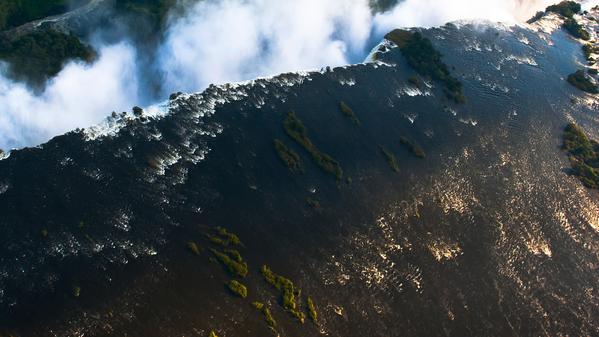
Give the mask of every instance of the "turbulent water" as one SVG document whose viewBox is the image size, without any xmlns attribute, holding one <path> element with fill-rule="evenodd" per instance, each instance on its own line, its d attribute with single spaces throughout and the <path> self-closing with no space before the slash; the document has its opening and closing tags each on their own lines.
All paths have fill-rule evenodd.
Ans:
<svg viewBox="0 0 599 337">
<path fill-rule="evenodd" d="M 209 87 L 204 93 L 180 95 L 143 113 L 114 115 L 101 125 L 60 136 L 38 147 L 14 151 L 0 162 L 0 334 L 19 336 L 207 336 L 211 329 L 223 336 L 364 336 L 544 336 L 599 335 L 599 206 L 597 194 L 566 173 L 569 163 L 560 148 L 561 129 L 573 120 L 598 139 L 597 99 L 569 85 L 564 79 L 585 63 L 580 44 L 559 28 L 559 18 L 551 15 L 532 25 L 511 26 L 464 22 L 422 31 L 442 53 L 453 74 L 463 82 L 467 103 L 456 105 L 446 99 L 439 84 L 431 81 L 418 90 L 406 81 L 414 74 L 392 42 L 382 42 L 376 61 L 340 68 L 289 74 L 243 83 Z M 249 265 L 249 299 L 234 298 L 224 287 L 228 274 L 204 252 L 198 257 L 186 250 L 186 241 L 201 241 L 212 226 L 223 226 L 238 234 L 246 245 L 242 252 Z M 319 324 L 299 323 L 282 309 L 276 292 L 262 278 L 258 270 L 264 263 L 291 279 L 317 303 Z M 303 122 L 314 145 L 338 161 L 345 172 L 341 181 L 319 169 L 303 149 L 284 133 L 283 120 L 292 109 Z M 304 173 L 291 173 L 278 158 L 272 141 L 279 138 L 301 156 Z M 256 300 L 270 303 L 278 332 L 268 329 L 260 312 L 249 305 Z M 423 160 L 412 155 L 399 143 L 402 135 L 418 143 L 427 154 Z M 393 172 L 381 152 L 381 145 L 395 154 L 401 171 Z M 342 100 L 355 111 L 361 125 L 353 124 L 338 108 Z M 596 35 L 596 21 L 583 20 Z M 305 200 L 318 200 L 320 207 L 309 207 Z"/>
</svg>

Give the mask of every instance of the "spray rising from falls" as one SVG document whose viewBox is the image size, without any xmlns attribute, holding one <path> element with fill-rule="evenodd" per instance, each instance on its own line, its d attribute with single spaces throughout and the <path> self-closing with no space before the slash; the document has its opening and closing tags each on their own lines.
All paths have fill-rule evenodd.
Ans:
<svg viewBox="0 0 599 337">
<path fill-rule="evenodd" d="M 95 45 L 101 56 L 93 65 L 71 63 L 49 82 L 42 94 L 35 94 L 22 84 L 12 81 L 0 74 L 0 148 L 8 149 L 39 144 L 54 136 L 79 127 L 85 127 L 98 123 L 112 111 L 125 111 L 140 101 L 153 102 L 163 101 L 171 92 L 182 91 L 193 92 L 202 90 L 210 84 L 238 81 L 285 72 L 348 64 L 362 61 L 369 50 L 385 33 L 394 28 L 409 26 L 433 26 L 457 19 L 486 19 L 496 21 L 517 22 L 546 6 L 549 1 L 499 0 L 484 1 L 466 0 L 404 0 L 386 13 L 373 14 L 368 0 L 303 0 L 295 1 L 257 0 L 250 1 L 232 0 L 205 0 L 191 6 L 182 17 L 172 19 L 156 54 L 154 67 L 161 78 L 155 80 L 162 85 L 160 97 L 151 97 L 139 90 L 141 68 L 137 61 L 135 48 L 125 42 L 109 46 Z"/>
</svg>

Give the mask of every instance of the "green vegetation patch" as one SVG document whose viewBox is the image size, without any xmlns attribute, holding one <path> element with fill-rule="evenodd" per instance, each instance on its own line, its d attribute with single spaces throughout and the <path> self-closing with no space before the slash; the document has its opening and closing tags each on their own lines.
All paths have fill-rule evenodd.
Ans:
<svg viewBox="0 0 599 337">
<path fill-rule="evenodd" d="M 67 0 L 2 0 L 0 3 L 0 31 L 42 18 L 63 13 L 73 8 L 80 6 L 88 2 L 88 0 L 79 0 L 75 1 Z"/>
<path fill-rule="evenodd" d="M 5 36 L 0 37 L 0 59 L 6 61 L 11 64 L 10 71 L 12 76 L 18 79 L 23 79 L 35 84 L 40 84 L 47 79 L 59 73 L 65 63 L 72 60 L 80 60 L 86 62 L 92 62 L 96 56 L 92 48 L 82 43 L 76 36 L 59 32 L 52 30 L 40 31 L 21 36 L 13 40 Z"/>
<path fill-rule="evenodd" d="M 567 81 L 572 85 L 583 91 L 594 94 L 599 94 L 599 87 L 586 75 L 584 70 L 579 70 L 572 74 L 567 77 Z"/>
<path fill-rule="evenodd" d="M 220 262 L 226 267 L 230 274 L 234 276 L 245 277 L 248 272 L 248 267 L 246 262 L 242 261 L 236 261 L 236 257 L 232 258 L 227 254 L 219 251 L 215 249 L 211 249 L 211 251 Z"/>
<path fill-rule="evenodd" d="M 465 98 L 462 89 L 462 83 L 456 78 L 451 75 L 447 66 L 443 63 L 441 54 L 433 46 L 430 40 L 422 35 L 420 32 L 410 32 L 405 30 L 397 29 L 385 35 L 385 38 L 397 44 L 408 63 L 417 72 L 422 76 L 429 77 L 444 84 L 444 91 L 447 97 L 457 103 L 465 103 Z"/>
<path fill-rule="evenodd" d="M 241 241 L 237 235 L 228 231 L 224 228 L 219 226 L 216 229 L 219 235 L 227 240 L 230 244 L 238 246 L 242 246 L 243 245 Z"/>
<path fill-rule="evenodd" d="M 213 243 L 221 246 L 226 247 L 230 245 L 239 246 L 243 246 L 243 244 L 237 235 L 228 231 L 228 230 L 222 227 L 218 226 L 214 229 L 214 235 L 207 233 L 205 234 L 209 241 Z"/>
<path fill-rule="evenodd" d="M 309 316 L 313 322 L 317 324 L 318 323 L 317 318 L 318 320 L 318 315 L 316 309 L 316 307 L 311 297 L 308 297 L 307 299 L 308 313 Z"/>
<path fill-rule="evenodd" d="M 576 20 L 572 19 L 566 19 L 563 24 L 562 27 L 573 36 L 576 38 L 578 38 L 586 41 L 590 40 L 591 37 L 588 31 L 585 30 Z"/>
<path fill-rule="evenodd" d="M 563 143 L 562 148 L 568 152 L 569 159 L 573 172 L 584 185 L 590 188 L 599 189 L 599 143 L 593 140 L 589 139 L 582 129 L 574 123 L 570 123 L 565 129 L 563 133 Z"/>
<path fill-rule="evenodd" d="M 553 12 L 561 15 L 567 18 L 572 18 L 576 14 L 580 13 L 581 9 L 581 5 L 574 1 L 563 1 L 558 4 L 552 5 L 546 8 L 546 12 Z"/>
<path fill-rule="evenodd" d="M 594 61 L 592 58 L 592 54 L 599 54 L 599 46 L 594 46 L 593 44 L 589 43 L 582 45 L 582 49 L 586 59 L 589 61 Z"/>
<path fill-rule="evenodd" d="M 422 159 L 426 157 L 426 155 L 424 151 L 418 144 L 411 140 L 405 137 L 401 137 L 400 139 L 400 143 L 408 148 L 409 151 L 415 156 Z"/>
<path fill-rule="evenodd" d="M 191 241 L 186 243 L 187 248 L 194 254 L 196 255 L 200 255 L 201 251 L 201 249 L 197 243 Z"/>
<path fill-rule="evenodd" d="M 302 170 L 301 158 L 297 153 L 288 147 L 279 139 L 275 139 L 274 142 L 275 149 L 279 157 L 284 164 L 293 172 L 301 172 Z"/>
<path fill-rule="evenodd" d="M 288 312 L 302 323 L 305 321 L 305 314 L 299 310 L 297 300 L 300 298 L 301 290 L 295 286 L 291 280 L 280 275 L 275 274 L 267 265 L 262 265 L 261 272 L 266 281 L 282 293 L 282 302 L 283 306 Z"/>
<path fill-rule="evenodd" d="M 320 201 L 316 199 L 309 197 L 307 197 L 306 200 L 306 204 L 311 208 L 316 210 L 320 210 L 322 207 Z"/>
<path fill-rule="evenodd" d="M 383 146 L 379 146 L 379 147 L 387 162 L 390 168 L 395 172 L 399 172 L 400 170 L 396 156 L 390 151 L 384 147 Z"/>
<path fill-rule="evenodd" d="M 415 87 L 419 89 L 421 89 L 423 85 L 422 81 L 418 76 L 414 75 L 408 78 L 408 83 L 409 83 Z"/>
<path fill-rule="evenodd" d="M 231 249 L 227 249 L 223 252 L 225 253 L 234 259 L 236 262 L 243 263 L 243 259 L 239 251 Z"/>
<path fill-rule="evenodd" d="M 333 174 L 338 180 L 341 180 L 343 176 L 343 171 L 339 163 L 327 154 L 321 152 L 312 142 L 307 135 L 307 131 L 300 119 L 296 116 L 295 112 L 291 111 L 288 114 L 284 122 L 284 128 L 287 134 L 306 150 L 312 157 L 314 162 L 322 169 L 326 172 Z"/>
<path fill-rule="evenodd" d="M 238 281 L 236 280 L 230 280 L 227 285 L 230 291 L 238 296 L 242 298 L 246 298 L 248 294 L 247 287 Z"/>
<path fill-rule="evenodd" d="M 274 329 L 276 328 L 277 324 L 272 315 L 269 308 L 264 304 L 260 302 L 253 302 L 252 305 L 257 309 L 263 313 L 266 322 L 268 326 Z"/>
<path fill-rule="evenodd" d="M 344 116 L 345 116 L 350 119 L 353 123 L 359 126 L 361 123 L 359 119 L 351 107 L 343 101 L 339 102 L 339 107 Z"/>
</svg>

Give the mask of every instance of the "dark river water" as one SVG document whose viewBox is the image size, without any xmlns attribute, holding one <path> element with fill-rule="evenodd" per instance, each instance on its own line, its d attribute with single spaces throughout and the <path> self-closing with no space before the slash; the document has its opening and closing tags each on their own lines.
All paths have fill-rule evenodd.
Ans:
<svg viewBox="0 0 599 337">
<path fill-rule="evenodd" d="M 74 131 L 35 148 L 13 151 L 0 165 L 0 336 L 206 336 L 213 329 L 221 336 L 514 336 L 599 335 L 599 206 L 596 195 L 566 173 L 569 163 L 560 148 L 560 132 L 569 121 L 576 121 L 591 135 L 599 138 L 596 97 L 587 96 L 563 80 L 584 62 L 579 44 L 560 30 L 541 32 L 541 25 L 522 27 L 463 23 L 422 31 L 442 53 L 453 74 L 463 82 L 467 103 L 456 105 L 445 98 L 440 84 L 431 82 L 418 89 L 406 82 L 414 73 L 394 46 L 387 42 L 377 62 L 306 73 L 287 74 L 245 83 L 210 87 L 202 94 L 184 94 L 168 102 L 169 113 L 161 117 L 125 115 L 112 117 L 101 127 Z M 247 299 L 235 298 L 224 285 L 231 278 L 206 249 L 197 257 L 185 247 L 192 240 L 204 248 L 214 247 L 205 236 L 219 225 L 239 235 L 244 244 L 240 251 L 249 266 Z M 280 294 L 262 279 L 259 270 L 264 263 L 301 287 L 300 307 L 305 308 L 307 295 L 317 304 L 319 324 L 299 323 L 280 306 Z M 287 135 L 282 125 L 289 111 L 295 111 L 315 146 L 339 162 L 345 175 L 339 180 L 318 168 L 308 153 Z M 304 173 L 292 173 L 283 165 L 274 149 L 273 140 L 278 138 L 300 155 Z M 268 328 L 261 313 L 250 305 L 252 301 L 266 302 L 278 324 L 276 333 Z M 400 140 L 404 136 L 423 148 L 426 158 L 416 158 Z M 341 100 L 351 107 L 361 122 L 358 126 L 339 111 Z M 389 150 L 397 158 L 399 173 L 391 170 L 379 147 Z M 310 206 L 307 200 L 318 200 L 319 207 Z"/>
</svg>

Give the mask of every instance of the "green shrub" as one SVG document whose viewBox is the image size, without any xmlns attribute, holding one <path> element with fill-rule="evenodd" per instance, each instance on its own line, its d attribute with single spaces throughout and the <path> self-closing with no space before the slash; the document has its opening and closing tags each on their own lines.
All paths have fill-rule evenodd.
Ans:
<svg viewBox="0 0 599 337">
<path fill-rule="evenodd" d="M 417 144 L 413 141 L 405 137 L 400 137 L 400 143 L 408 148 L 409 151 L 415 156 L 422 159 L 426 157 L 426 155 L 423 149 Z"/>
<path fill-rule="evenodd" d="M 293 172 L 301 172 L 302 170 L 301 159 L 299 155 L 294 151 L 285 145 L 281 140 L 275 139 L 274 141 L 275 149 L 279 157 L 284 164 Z"/>
<path fill-rule="evenodd" d="M 599 93 L 599 87 L 591 81 L 591 79 L 587 76 L 583 70 L 579 70 L 574 73 L 568 76 L 567 80 L 570 84 L 583 91 L 590 93 L 595 94 Z"/>
<path fill-rule="evenodd" d="M 309 207 L 313 209 L 319 210 L 321 209 L 321 205 L 319 201 L 313 198 L 309 197 L 307 198 L 306 199 L 306 203 Z"/>
<path fill-rule="evenodd" d="M 242 261 L 243 262 L 238 262 L 233 259 L 228 255 L 215 249 L 211 249 L 211 251 L 215 256 L 227 269 L 232 276 L 237 276 L 244 277 L 247 275 L 248 271 L 247 263 Z"/>
<path fill-rule="evenodd" d="M 260 302 L 253 302 L 252 305 L 257 309 L 263 313 L 265 320 L 269 327 L 270 327 L 274 329 L 276 328 L 277 324 L 272 315 L 269 308 L 264 304 Z"/>
<path fill-rule="evenodd" d="M 230 244 L 238 246 L 242 246 L 243 244 L 237 235 L 228 231 L 224 228 L 219 226 L 216 229 L 217 233 L 222 237 L 226 239 Z"/>
<path fill-rule="evenodd" d="M 196 255 L 200 255 L 201 251 L 201 248 L 194 242 L 190 242 L 192 241 L 186 243 L 187 247 L 192 253 Z"/>
<path fill-rule="evenodd" d="M 211 243 L 225 247 L 228 246 L 228 241 L 225 240 L 221 238 L 210 234 L 206 234 L 206 236 Z"/>
<path fill-rule="evenodd" d="M 77 37 L 52 30 L 47 30 L 30 33 L 14 39 L 4 36 L 0 37 L 0 58 L 10 64 L 10 75 L 16 78 L 28 81 L 34 84 L 40 84 L 48 78 L 54 76 L 60 72 L 64 64 L 71 60 L 81 60 L 87 62 L 92 62 L 96 56 L 94 51 L 88 46 L 83 44 Z"/>
<path fill-rule="evenodd" d="M 233 258 L 236 262 L 243 263 L 243 259 L 241 255 L 237 250 L 228 249 L 224 251 L 224 252 Z"/>
<path fill-rule="evenodd" d="M 381 151 L 385 157 L 386 160 L 390 168 L 395 172 L 399 172 L 400 170 L 397 160 L 395 156 L 392 152 L 388 150 L 384 147 L 383 146 L 379 146 Z"/>
<path fill-rule="evenodd" d="M 408 78 L 408 82 L 417 88 L 421 89 L 423 84 L 422 83 L 421 79 L 418 76 L 414 75 L 413 75 Z"/>
<path fill-rule="evenodd" d="M 338 180 L 341 180 L 343 176 L 343 171 L 339 163 L 330 156 L 319 151 L 315 145 L 311 141 L 307 135 L 307 131 L 300 119 L 296 116 L 295 112 L 291 111 L 288 114 L 284 122 L 284 128 L 287 134 L 306 150 L 312 157 L 314 162 L 322 169 L 326 172 L 333 174 Z"/>
<path fill-rule="evenodd" d="M 301 294 L 301 290 L 295 287 L 291 280 L 276 274 L 265 265 L 262 265 L 261 272 L 266 281 L 282 293 L 282 302 L 283 306 L 290 314 L 298 319 L 302 323 L 304 323 L 305 317 L 304 313 L 299 310 L 297 302 Z"/>
<path fill-rule="evenodd" d="M 72 290 L 72 293 L 74 297 L 80 297 L 81 292 L 81 288 L 78 286 L 74 286 Z"/>
<path fill-rule="evenodd" d="M 592 54 L 599 54 L 599 46 L 594 46 L 594 45 L 590 43 L 587 43 L 582 46 L 582 48 L 583 52 L 587 60 L 591 60 L 592 58 L 591 59 Z"/>
<path fill-rule="evenodd" d="M 430 40 L 422 35 L 420 32 L 410 32 L 405 30 L 397 29 L 385 35 L 385 38 L 397 44 L 408 63 L 418 73 L 423 76 L 429 77 L 444 84 L 444 91 L 447 97 L 457 103 L 465 103 L 465 98 L 462 89 L 462 83 L 456 78 L 451 75 L 448 68 L 442 61 L 442 56 L 433 46 Z"/>
<path fill-rule="evenodd" d="M 308 314 L 310 318 L 311 318 L 314 323 L 318 323 L 317 320 L 318 316 L 315 305 L 313 301 L 310 297 L 307 298 Z"/>
<path fill-rule="evenodd" d="M 586 187 L 597 189 L 599 188 L 599 143 L 588 138 L 582 129 L 571 122 L 565 129 L 563 133 L 563 141 L 562 148 L 568 152 L 570 164 L 573 172 Z"/>
<path fill-rule="evenodd" d="M 0 3 L 0 31 L 3 30 L 21 25 L 28 22 L 49 16 L 63 13 L 67 11 L 71 8 L 79 6 L 87 2 L 86 0 L 71 1 L 69 0 L 2 0 Z"/>
<path fill-rule="evenodd" d="M 581 5 L 574 1 L 563 1 L 558 4 L 552 5 L 546 8 L 546 12 L 553 12 L 561 15 L 567 18 L 572 18 L 574 14 L 580 13 L 581 9 Z"/>
<path fill-rule="evenodd" d="M 231 280 L 227 285 L 230 291 L 238 296 L 242 298 L 246 298 L 248 294 L 247 287 L 238 281 L 236 280 Z"/>
<path fill-rule="evenodd" d="M 360 125 L 361 123 L 359 119 L 355 113 L 345 102 L 342 101 L 339 103 L 339 107 L 344 116 L 348 117 L 352 122 L 353 123 L 357 125 Z"/>
<path fill-rule="evenodd" d="M 585 30 L 576 20 L 572 19 L 566 19 L 562 27 L 573 36 L 580 39 L 587 41 L 590 40 L 591 37 L 588 31 Z"/>
<path fill-rule="evenodd" d="M 228 231 L 224 227 L 217 226 L 214 230 L 215 235 L 207 233 L 205 235 L 210 242 L 217 245 L 224 247 L 231 245 L 239 246 L 243 246 L 243 244 L 237 235 Z"/>
</svg>

